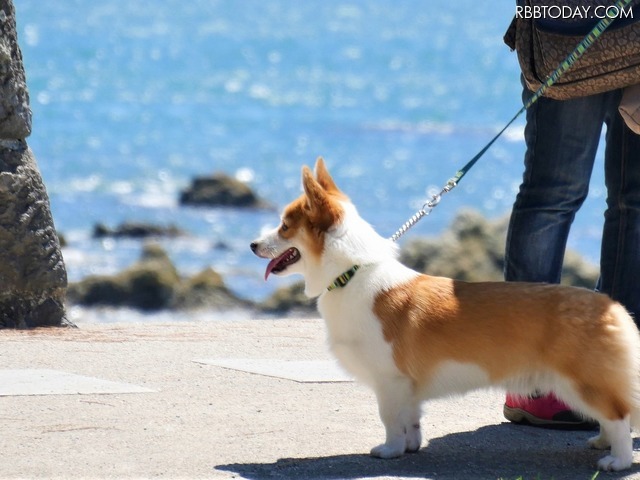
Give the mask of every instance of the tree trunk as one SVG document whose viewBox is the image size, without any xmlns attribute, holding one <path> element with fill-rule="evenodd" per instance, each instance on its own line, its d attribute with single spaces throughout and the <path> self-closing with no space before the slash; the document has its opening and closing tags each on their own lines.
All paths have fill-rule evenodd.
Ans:
<svg viewBox="0 0 640 480">
<path fill-rule="evenodd" d="M 49 200 L 33 155 L 24 139 L 31 133 L 31 113 L 21 52 L 17 42 L 15 11 L 12 0 L 0 0 L 0 328 L 28 328 L 32 327 L 62 325 L 66 323 L 64 305 L 67 282 L 66 272 L 51 214 Z"/>
</svg>

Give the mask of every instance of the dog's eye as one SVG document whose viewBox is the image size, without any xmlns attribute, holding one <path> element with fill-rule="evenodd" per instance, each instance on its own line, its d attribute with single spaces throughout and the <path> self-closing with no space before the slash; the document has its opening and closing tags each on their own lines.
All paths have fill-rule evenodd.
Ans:
<svg viewBox="0 0 640 480">
<path fill-rule="evenodd" d="M 281 227 L 281 231 L 284 232 L 285 232 L 290 228 L 284 223 L 282 223 Z"/>
</svg>

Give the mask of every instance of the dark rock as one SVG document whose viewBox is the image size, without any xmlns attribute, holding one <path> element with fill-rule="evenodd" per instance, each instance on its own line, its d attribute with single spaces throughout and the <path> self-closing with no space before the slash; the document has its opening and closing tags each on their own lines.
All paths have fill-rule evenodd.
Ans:
<svg viewBox="0 0 640 480">
<path fill-rule="evenodd" d="M 64 298 L 63 292 L 54 292 L 44 296 L 41 300 L 30 298 L 25 295 L 20 296 L 16 295 L 10 298 L 0 298 L 0 328 L 28 328 L 57 326 L 75 326 L 66 319 L 64 305 L 61 298 Z"/>
<path fill-rule="evenodd" d="M 213 249 L 223 251 L 231 251 L 232 247 L 228 243 L 221 241 L 216 241 L 212 246 Z"/>
<path fill-rule="evenodd" d="M 290 314 L 294 313 L 305 316 L 309 314 L 316 314 L 316 300 L 308 298 L 304 293 L 304 282 L 300 281 L 290 286 L 281 288 L 277 290 L 268 298 L 258 306 L 261 311 L 268 314 Z"/>
<path fill-rule="evenodd" d="M 177 277 L 177 272 L 168 255 L 166 251 L 162 247 L 162 246 L 156 243 L 151 242 L 146 244 L 145 244 L 142 250 L 141 255 L 140 261 L 143 262 L 150 261 L 154 261 L 159 263 L 163 265 L 172 270 Z"/>
<path fill-rule="evenodd" d="M 60 246 L 51 215 L 48 197 L 32 154 L 24 142 L 0 140 L 0 328 L 29 328 L 41 325 L 61 325 L 66 323 L 63 301 L 67 282 L 66 271 L 61 253 Z"/>
<path fill-rule="evenodd" d="M 400 258 L 401 262 L 418 271 L 437 276 L 443 276 L 468 281 L 503 281 L 504 251 L 504 241 L 506 234 L 506 222 L 502 220 L 490 222 L 486 220 L 480 213 L 473 211 L 462 211 L 454 220 L 451 226 L 439 238 L 418 238 L 411 240 L 403 247 Z"/>
<path fill-rule="evenodd" d="M 50 210 L 49 200 L 34 158 L 24 139 L 31 133 L 31 113 L 22 57 L 17 41 L 14 5 L 11 0 L 0 0 L 0 328 L 25 328 L 67 324 L 63 302 L 67 281 L 66 272 Z"/>
<path fill-rule="evenodd" d="M 208 308 L 216 310 L 228 310 L 252 308 L 253 304 L 251 302 L 241 299 L 231 292 L 226 286 L 221 275 L 210 268 L 208 268 L 194 276 L 183 281 L 175 296 L 173 304 L 173 308 L 180 309 L 199 309 Z"/>
<path fill-rule="evenodd" d="M 119 238 L 129 238 L 142 239 L 152 237 L 167 237 L 171 238 L 185 235 L 185 233 L 174 225 L 162 226 L 139 222 L 126 222 L 115 228 L 111 228 L 101 223 L 95 225 L 93 231 L 93 238 L 100 238 L 110 237 Z"/>
<path fill-rule="evenodd" d="M 143 261 L 127 271 L 123 277 L 124 283 L 128 288 L 130 293 L 128 306 L 142 310 L 158 310 L 170 307 L 173 294 L 179 283 L 179 279 L 175 270 L 161 263 L 157 263 L 153 261 Z"/>
<path fill-rule="evenodd" d="M 189 279 L 182 279 L 165 251 L 157 244 L 145 245 L 139 261 L 119 274 L 112 276 L 91 276 L 69 286 L 67 299 L 73 303 L 88 306 L 103 306 L 126 307 L 149 311 L 155 311 L 163 309 L 180 309 L 211 308 L 221 310 L 237 308 L 249 308 L 252 304 L 237 297 L 225 286 L 221 276 L 210 268 Z"/>
<path fill-rule="evenodd" d="M 180 200 L 180 204 L 184 205 L 199 206 L 222 207 L 263 208 L 267 208 L 268 204 L 259 198 L 248 185 L 234 178 L 222 173 L 217 173 L 211 176 L 199 177 L 194 179 L 190 187 L 181 192 Z"/>
<path fill-rule="evenodd" d="M 88 306 L 105 306 L 109 305 L 118 306 L 122 306 L 129 305 L 130 292 L 127 286 L 114 276 L 102 276 L 97 275 L 87 277 L 79 282 L 70 284 L 67 291 L 67 299 L 70 303 Z"/>
<path fill-rule="evenodd" d="M 57 232 L 57 234 L 59 242 L 61 248 L 67 247 L 68 245 L 68 243 L 65 236 L 59 232 Z"/>
<path fill-rule="evenodd" d="M 68 298 L 70 302 L 89 306 L 116 306 L 133 308 L 149 311 L 158 310 L 170 307 L 174 291 L 180 283 L 180 279 L 174 266 L 164 251 L 159 247 L 153 245 L 144 247 L 141 259 L 135 264 L 119 274 L 112 276 L 90 276 L 80 282 L 69 285 Z"/>
<path fill-rule="evenodd" d="M 505 241 L 508 222 L 506 218 L 492 221 L 486 219 L 477 211 L 462 210 L 454 220 L 450 228 L 437 238 L 417 238 L 409 241 L 402 249 L 400 260 L 408 266 L 416 270 L 431 275 L 448 277 L 466 281 L 503 281 Z M 594 288 L 598 275 L 598 268 L 587 262 L 574 252 L 566 251 L 562 284 Z"/>
<path fill-rule="evenodd" d="M 0 0 L 0 118 L 0 139 L 24 139 L 30 135 L 32 124 L 32 114 L 29 104 L 29 97 L 26 82 L 22 56 L 17 39 L 15 16 L 15 9 L 11 0 Z"/>
<path fill-rule="evenodd" d="M 590 289 L 595 288 L 599 275 L 599 268 L 589 262 L 585 261 L 581 255 L 571 250 L 567 250 L 565 254 L 562 276 L 562 283 L 568 285 L 579 286 Z"/>
</svg>

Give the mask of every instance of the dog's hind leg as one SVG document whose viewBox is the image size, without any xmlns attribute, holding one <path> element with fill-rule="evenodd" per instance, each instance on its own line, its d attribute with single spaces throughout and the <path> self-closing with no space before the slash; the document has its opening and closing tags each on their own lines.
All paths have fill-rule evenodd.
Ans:
<svg viewBox="0 0 640 480">
<path fill-rule="evenodd" d="M 619 471 L 630 467 L 633 462 L 633 452 L 632 439 L 630 435 L 630 425 L 629 416 L 621 420 L 609 420 L 601 421 L 601 432 L 600 437 L 609 441 L 611 445 L 611 453 L 598 461 L 598 469 L 609 471 Z"/>
<path fill-rule="evenodd" d="M 413 387 L 410 380 L 405 378 L 386 379 L 375 387 L 380 417 L 385 427 L 386 437 L 385 443 L 375 447 L 371 451 L 372 456 L 382 458 L 392 458 L 400 456 L 407 451 L 412 452 L 419 450 L 421 444 L 420 419 L 420 407 L 414 396 Z"/>
<path fill-rule="evenodd" d="M 600 425 L 600 434 L 588 440 L 589 445 L 594 448 L 601 449 L 611 448 L 610 454 L 599 460 L 598 465 L 599 470 L 616 471 L 625 469 L 630 467 L 633 461 L 633 451 L 630 420 L 631 416 L 631 396 L 621 393 L 628 389 L 620 388 L 610 384 L 589 385 L 583 382 L 575 392 L 572 388 L 563 388 L 561 397 L 571 406 L 599 421 Z"/>
</svg>

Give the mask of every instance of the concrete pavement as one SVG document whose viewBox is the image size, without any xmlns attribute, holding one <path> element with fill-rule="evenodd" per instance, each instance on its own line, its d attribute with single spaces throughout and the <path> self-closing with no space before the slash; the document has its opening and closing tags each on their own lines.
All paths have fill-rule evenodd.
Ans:
<svg viewBox="0 0 640 480">
<path fill-rule="evenodd" d="M 423 420 L 423 447 L 418 453 L 392 460 L 371 459 L 366 452 L 384 439 L 373 393 L 348 379 L 334 364 L 326 349 L 324 326 L 320 320 L 279 320 L 215 321 L 194 323 L 82 325 L 77 329 L 40 329 L 32 331 L 0 331 L 0 478 L 137 478 L 358 479 L 362 478 L 495 479 L 592 479 L 600 453 L 585 447 L 589 432 L 557 432 L 506 424 L 501 413 L 503 393 L 487 391 L 427 403 Z M 622 474 L 601 473 L 597 479 L 640 478 L 640 455 L 636 455 L 636 466 Z"/>
</svg>

